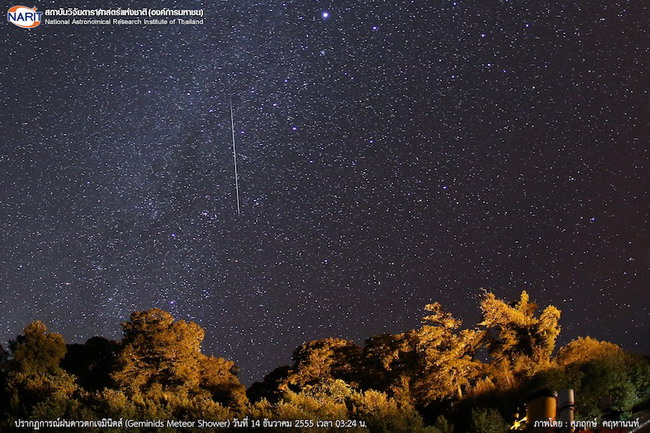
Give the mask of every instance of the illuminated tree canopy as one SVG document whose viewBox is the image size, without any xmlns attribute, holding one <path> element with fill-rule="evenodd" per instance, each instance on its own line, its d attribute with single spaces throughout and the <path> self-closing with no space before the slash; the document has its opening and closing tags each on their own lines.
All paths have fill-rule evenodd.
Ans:
<svg viewBox="0 0 650 433">
<path fill-rule="evenodd" d="M 535 388 L 574 388 L 580 400 L 579 417 L 599 417 L 598 398 L 610 394 L 615 409 L 628 414 L 650 402 L 650 360 L 627 352 L 615 344 L 586 337 L 577 339 L 556 350 L 556 342 L 560 333 L 560 311 L 552 305 L 540 310 L 524 291 L 515 302 L 507 302 L 486 291 L 480 299 L 481 320 L 474 327 L 464 328 L 462 322 L 436 302 L 425 306 L 421 326 L 401 333 L 373 336 L 360 345 L 346 339 L 330 338 L 305 342 L 293 351 L 293 365 L 278 368 L 247 390 L 238 379 L 235 362 L 201 353 L 204 330 L 195 323 L 177 319 L 159 308 L 136 312 L 123 325 L 123 339 L 115 342 L 96 336 L 84 344 L 66 344 L 60 334 L 49 332 L 42 322 L 32 322 L 9 345 L 9 351 L 0 350 L 1 422 L 7 423 L 18 418 L 47 419 L 98 419 L 104 417 L 140 419 L 221 420 L 244 416 L 282 420 L 356 420 L 365 423 L 355 431 L 444 433 L 501 431 L 514 410 Z"/>
</svg>

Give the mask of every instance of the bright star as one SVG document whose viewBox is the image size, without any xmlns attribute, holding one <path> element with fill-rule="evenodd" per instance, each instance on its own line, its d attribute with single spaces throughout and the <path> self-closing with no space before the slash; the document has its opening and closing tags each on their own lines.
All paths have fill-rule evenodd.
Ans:
<svg viewBox="0 0 650 433">
<path fill-rule="evenodd" d="M 322 18 L 325 19 L 329 18 L 329 16 L 330 16 L 328 11 L 324 11 L 323 13 L 322 11 Z"/>
</svg>

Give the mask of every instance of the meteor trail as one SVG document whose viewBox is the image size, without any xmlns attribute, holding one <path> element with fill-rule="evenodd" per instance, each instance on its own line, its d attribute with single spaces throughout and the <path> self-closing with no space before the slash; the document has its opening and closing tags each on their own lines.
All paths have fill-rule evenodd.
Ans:
<svg viewBox="0 0 650 433">
<path fill-rule="evenodd" d="M 234 168 L 235 186 L 236 192 L 237 212 L 238 216 L 241 216 L 240 196 L 239 191 L 237 162 L 236 145 L 235 139 L 234 118 L 232 101 L 232 97 L 233 96 L 229 95 L 229 103 L 231 124 L 232 140 L 233 158 Z"/>
</svg>

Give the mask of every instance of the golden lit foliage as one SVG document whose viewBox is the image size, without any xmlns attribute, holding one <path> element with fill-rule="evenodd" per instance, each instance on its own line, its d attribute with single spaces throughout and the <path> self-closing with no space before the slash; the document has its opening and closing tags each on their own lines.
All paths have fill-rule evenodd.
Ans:
<svg viewBox="0 0 650 433">
<path fill-rule="evenodd" d="M 348 409 L 346 405 L 346 400 L 353 392 L 349 385 L 341 380 L 326 380 L 314 385 L 307 385 L 299 392 L 288 390 L 282 393 L 280 400 L 272 405 L 264 399 L 251 407 L 250 414 L 253 418 L 269 418 L 277 420 L 310 420 L 314 426 L 317 420 L 343 420 L 348 419 Z M 274 431 L 285 432 L 310 432 L 315 430 L 306 424 L 302 427 L 296 427 L 284 429 L 274 429 Z M 318 431 L 329 432 L 341 431 L 335 425 L 330 428 L 319 428 Z M 363 431 L 365 430 L 345 429 L 351 431 Z"/>
<path fill-rule="evenodd" d="M 416 409 L 411 405 L 405 405 L 393 398 L 391 398 L 385 393 L 373 390 L 368 390 L 364 392 L 356 392 L 351 395 L 349 406 L 351 407 L 350 414 L 351 418 L 364 420 L 367 424 L 370 431 L 375 432 L 387 433 L 394 432 L 410 432 L 412 433 L 421 432 L 439 433 L 431 427 L 426 427 L 424 421 Z"/>
<path fill-rule="evenodd" d="M 552 356 L 559 330 L 560 311 L 551 305 L 540 311 L 524 291 L 516 302 L 508 303 L 487 292 L 481 298 L 482 321 L 474 328 L 462 329 L 462 322 L 436 303 L 426 305 L 421 327 L 400 333 L 379 335 L 368 339 L 363 347 L 344 339 L 330 338 L 304 343 L 293 352 L 293 365 L 278 368 L 248 390 L 255 402 L 249 403 L 233 362 L 201 353 L 204 330 L 195 323 L 178 320 L 159 308 L 135 313 L 123 324 L 124 338 L 120 343 L 96 337 L 85 344 L 70 345 L 68 357 L 62 335 L 49 333 L 41 322 L 33 322 L 10 345 L 9 353 L 0 350 L 0 421 L 14 418 L 51 419 L 96 419 L 104 417 L 138 419 L 219 420 L 243 417 L 309 421 L 354 420 L 366 422 L 368 428 L 345 428 L 350 432 L 453 433 L 455 424 L 461 432 L 488 433 L 506 431 L 499 404 L 507 395 L 517 399 L 536 388 L 573 388 L 580 399 L 579 418 L 599 416 L 598 399 L 603 395 L 612 395 L 614 408 L 629 412 L 635 404 L 650 400 L 650 360 L 624 351 L 616 345 L 587 337 L 575 339 Z M 315 431 L 307 426 L 272 429 L 278 432 Z M 339 431 L 334 425 L 324 425 L 318 432 Z M 437 421 L 427 427 L 424 419 Z M 481 351 L 486 349 L 490 357 L 483 357 Z M 84 385 L 77 387 L 76 378 Z"/>
<path fill-rule="evenodd" d="M 25 373 L 39 372 L 37 373 L 55 372 L 59 371 L 59 365 L 66 352 L 66 346 L 63 338 L 60 334 L 52 333 L 47 333 L 47 328 L 41 321 L 36 321 L 31 323 L 24 328 L 24 335 L 18 336 L 16 340 L 11 343 L 10 347 L 12 348 L 14 369 Z"/>
<path fill-rule="evenodd" d="M 294 365 L 290 371 L 287 380 L 288 384 L 300 387 L 332 379 L 341 379 L 353 382 L 362 351 L 357 345 L 347 340 L 335 338 L 310 341 L 298 347 L 293 354 Z"/>
<path fill-rule="evenodd" d="M 462 398 L 463 389 L 472 384 L 476 379 L 483 369 L 483 364 L 474 357 L 481 341 L 481 332 L 475 329 L 458 331 L 462 322 L 448 313 L 443 311 L 439 303 L 425 306 L 425 311 L 432 313 L 423 318 L 424 324 L 416 333 L 418 342 L 416 348 L 419 369 L 415 388 L 418 398 L 421 402 L 426 402 L 448 398 L 454 393 Z"/>
<path fill-rule="evenodd" d="M 176 386 L 197 387 L 200 379 L 197 359 L 200 352 L 200 344 L 204 336 L 204 332 L 197 324 L 180 321 L 175 322 L 173 317 L 168 313 L 158 309 L 153 309 L 148 311 L 132 313 L 130 321 L 123 324 L 125 336 L 124 341 L 124 346 L 117 362 L 118 370 L 112 376 L 119 389 L 142 391 L 154 384 L 162 384 L 166 388 L 171 388 Z"/>
<path fill-rule="evenodd" d="M 474 356 L 481 339 L 481 332 L 477 330 L 459 330 L 461 321 L 453 317 L 450 313 L 443 311 L 440 304 L 436 303 L 425 306 L 427 314 L 423 319 L 424 324 L 421 328 L 394 335 L 383 335 L 367 340 L 364 352 L 364 360 L 366 375 L 370 377 L 365 383 L 377 389 L 387 391 L 400 400 L 406 403 L 425 405 L 435 401 L 461 396 L 464 388 L 473 383 L 483 369 L 483 365 Z"/>
<path fill-rule="evenodd" d="M 600 341 L 590 337 L 581 337 L 563 346 L 559 351 L 555 358 L 556 362 L 559 366 L 567 366 L 573 364 L 584 363 L 596 359 L 622 355 L 623 351 L 618 345 L 604 341 Z"/>
<path fill-rule="evenodd" d="M 59 365 L 66 352 L 65 342 L 60 334 L 48 333 L 45 325 L 40 322 L 33 322 L 25 327 L 23 334 L 10 343 L 12 358 L 8 368 L 5 390 L 5 394 L 12 412 L 18 416 L 29 415 L 36 408 L 38 413 L 46 413 L 51 415 L 62 416 L 69 412 L 68 403 L 72 403 L 73 396 L 77 389 L 74 377 L 63 370 Z"/>
<path fill-rule="evenodd" d="M 112 377 L 117 388 L 123 391 L 134 401 L 143 403 L 148 399 L 162 402 L 171 407 L 173 398 L 177 402 L 182 400 L 182 396 L 192 396 L 196 399 L 209 398 L 239 411 L 246 403 L 245 390 L 236 377 L 236 367 L 232 361 L 207 356 L 201 353 L 200 346 L 205 333 L 197 324 L 181 320 L 177 321 L 167 312 L 157 309 L 152 309 L 147 311 L 133 313 L 129 322 L 123 324 L 125 334 L 122 351 L 118 356 Z"/>
<path fill-rule="evenodd" d="M 342 380 L 326 380 L 313 385 L 306 386 L 300 392 L 286 391 L 278 403 L 272 404 L 265 400 L 256 403 L 251 409 L 251 416 L 255 418 L 269 418 L 287 420 L 303 419 L 316 421 L 321 420 L 352 420 L 365 422 L 368 428 L 344 428 L 347 432 L 366 432 L 389 433 L 393 432 L 408 433 L 449 433 L 448 429 L 443 431 L 437 430 L 432 427 L 426 427 L 422 418 L 416 409 L 410 405 L 404 405 L 382 392 L 372 390 L 362 391 L 356 390 Z M 314 429 L 281 429 L 276 431 L 299 431 L 310 432 L 314 431 L 333 432 L 342 430 L 334 425 L 330 427 Z"/>
<path fill-rule="evenodd" d="M 510 371 L 516 376 L 521 375 L 529 376 L 540 370 L 551 367 L 551 358 L 560 329 L 559 324 L 560 312 L 555 306 L 548 306 L 536 317 L 537 305 L 529 301 L 528 293 L 524 291 L 517 302 L 510 303 L 496 298 L 494 294 L 486 292 L 481 300 L 482 319 L 479 325 L 485 329 L 489 352 L 493 365 L 497 370 Z"/>
<path fill-rule="evenodd" d="M 586 419 L 600 416 L 601 410 L 599 403 L 602 396 L 612 396 L 612 407 L 615 409 L 630 412 L 635 404 L 650 400 L 650 362 L 647 358 L 626 352 L 614 344 L 597 340 L 589 337 L 575 339 L 561 348 L 555 358 L 556 366 L 540 373 L 536 379 L 541 386 L 553 389 L 572 388 L 580 399 L 579 416 Z"/>
</svg>

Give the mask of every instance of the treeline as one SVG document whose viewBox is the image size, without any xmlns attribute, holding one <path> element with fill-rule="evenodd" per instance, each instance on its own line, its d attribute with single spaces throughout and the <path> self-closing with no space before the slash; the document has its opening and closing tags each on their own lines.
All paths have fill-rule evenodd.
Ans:
<svg viewBox="0 0 650 433">
<path fill-rule="evenodd" d="M 9 342 L 8 352 L 0 347 L 0 430 L 10 431 L 16 420 L 97 420 L 102 418 L 144 420 L 223 420 L 237 418 L 284 420 L 351 420 L 364 422 L 366 427 L 344 429 L 348 431 L 449 433 L 456 432 L 496 433 L 506 431 L 529 393 L 542 388 L 574 388 L 578 405 L 578 418 L 589 419 L 600 416 L 599 399 L 610 395 L 614 409 L 627 418 L 650 402 L 650 359 L 623 351 L 618 345 L 581 337 L 556 350 L 561 311 L 551 305 L 540 311 L 524 291 L 516 302 L 508 303 L 485 291 L 480 301 L 481 320 L 475 327 L 462 329 L 461 322 L 436 304 L 426 305 L 422 326 L 399 334 L 386 334 L 369 338 L 362 347 L 349 340 L 333 338 L 308 342 L 294 350 L 292 366 L 279 367 L 246 390 L 237 377 L 237 368 L 233 362 L 201 353 L 204 331 L 197 324 L 176 319 L 158 308 L 132 314 L 129 321 L 123 324 L 124 338 L 118 342 L 95 336 L 84 344 L 66 344 L 60 334 L 50 333 L 40 321 L 29 324 L 22 335 Z M 142 427 L 123 431 L 173 431 L 177 430 Z M 273 431 L 311 431 L 309 427 Z M 317 429 L 321 432 L 339 430 L 334 427 Z"/>
</svg>

